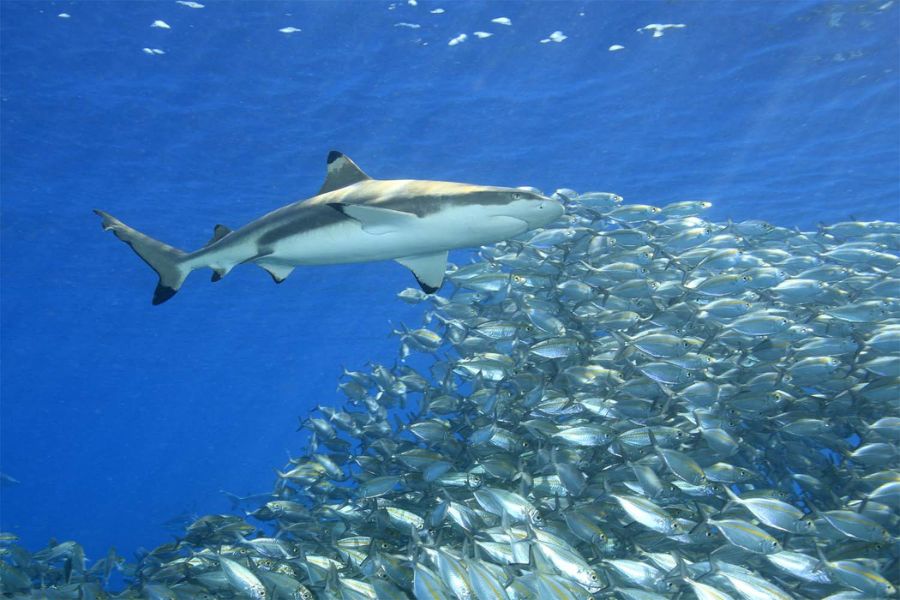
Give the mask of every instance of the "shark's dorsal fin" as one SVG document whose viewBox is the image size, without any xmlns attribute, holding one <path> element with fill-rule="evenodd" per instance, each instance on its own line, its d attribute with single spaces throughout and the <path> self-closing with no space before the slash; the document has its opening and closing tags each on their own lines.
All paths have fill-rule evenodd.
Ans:
<svg viewBox="0 0 900 600">
<path fill-rule="evenodd" d="M 226 226 L 219 224 L 215 225 L 213 235 L 204 247 L 209 246 L 220 240 L 233 231 Z"/>
<path fill-rule="evenodd" d="M 415 214 L 369 205 L 346 204 L 340 203 L 329 203 L 328 206 L 359 222 L 364 232 L 374 235 L 382 235 L 414 227 L 419 219 Z"/>
<path fill-rule="evenodd" d="M 441 287 L 445 273 L 448 255 L 448 251 L 444 251 L 431 254 L 399 258 L 395 261 L 411 270 L 423 291 L 429 294 L 433 294 Z"/>
<path fill-rule="evenodd" d="M 346 187 L 362 181 L 371 179 L 350 158 L 337 151 L 331 151 L 327 158 L 327 172 L 325 180 L 318 194 L 322 194 Z"/>
</svg>

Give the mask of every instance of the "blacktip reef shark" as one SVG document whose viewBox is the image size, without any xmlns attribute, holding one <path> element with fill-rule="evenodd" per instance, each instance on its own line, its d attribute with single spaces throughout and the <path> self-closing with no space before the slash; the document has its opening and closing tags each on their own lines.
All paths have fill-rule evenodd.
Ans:
<svg viewBox="0 0 900 600">
<path fill-rule="evenodd" d="M 175 295 L 190 272 L 204 267 L 213 269 L 212 281 L 218 281 L 239 264 L 252 263 L 266 270 L 277 284 L 285 280 L 296 266 L 334 264 L 393 260 L 410 269 L 424 292 L 433 294 L 442 286 L 449 250 L 498 242 L 551 223 L 565 213 L 561 203 L 529 190 L 426 180 L 379 180 L 370 178 L 350 158 L 334 150 L 328 154 L 326 179 L 316 196 L 281 207 L 234 231 L 217 224 L 210 242 L 194 252 L 185 252 L 142 234 L 101 210 L 93 211 L 102 218 L 102 226 L 124 241 L 160 276 L 153 298 L 153 305 L 161 304 Z"/>
</svg>

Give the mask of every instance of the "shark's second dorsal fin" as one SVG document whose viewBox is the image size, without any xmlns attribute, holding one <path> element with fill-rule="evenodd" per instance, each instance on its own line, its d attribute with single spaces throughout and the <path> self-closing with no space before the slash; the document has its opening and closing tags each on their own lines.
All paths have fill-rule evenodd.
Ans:
<svg viewBox="0 0 900 600">
<path fill-rule="evenodd" d="M 328 156 L 327 161 L 327 172 L 325 180 L 318 194 L 323 194 L 329 192 L 366 180 L 370 179 L 350 158 L 339 152 L 335 151 L 331 151 Z"/>
<path fill-rule="evenodd" d="M 213 235 L 204 247 L 209 246 L 217 242 L 233 231 L 226 226 L 219 224 L 214 226 L 214 231 Z"/>
</svg>

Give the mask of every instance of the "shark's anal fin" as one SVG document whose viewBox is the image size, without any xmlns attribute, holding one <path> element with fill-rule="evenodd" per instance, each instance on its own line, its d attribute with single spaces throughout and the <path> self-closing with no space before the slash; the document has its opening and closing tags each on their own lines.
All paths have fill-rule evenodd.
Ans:
<svg viewBox="0 0 900 600">
<path fill-rule="evenodd" d="M 256 264 L 269 273 L 275 283 L 278 284 L 282 283 L 291 273 L 295 267 L 263 262 L 256 262 Z"/>
<path fill-rule="evenodd" d="M 422 290 L 428 294 L 434 294 L 442 285 L 446 268 L 448 254 L 447 250 L 435 253 L 395 259 L 399 263 L 412 271 Z"/>
<path fill-rule="evenodd" d="M 410 213 L 368 205 L 362 205 L 335 203 L 329 203 L 330 207 L 359 222 L 365 232 L 374 235 L 383 235 L 417 226 L 418 217 Z"/>
<path fill-rule="evenodd" d="M 325 181 L 317 194 L 323 194 L 329 192 L 366 180 L 370 179 L 350 158 L 337 151 L 331 151 L 328 156 L 327 161 L 327 172 Z"/>
<path fill-rule="evenodd" d="M 210 239 L 204 246 L 205 247 L 209 246 L 217 242 L 229 234 L 232 230 L 225 226 L 220 224 L 214 226 L 214 231 L 213 235 Z"/>
</svg>

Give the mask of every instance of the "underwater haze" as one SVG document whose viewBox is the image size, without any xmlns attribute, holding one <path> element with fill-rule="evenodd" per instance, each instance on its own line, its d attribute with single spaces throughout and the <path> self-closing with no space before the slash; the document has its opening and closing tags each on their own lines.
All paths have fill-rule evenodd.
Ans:
<svg viewBox="0 0 900 600">
<path fill-rule="evenodd" d="M 277 470 L 307 450 L 311 434 L 297 430 L 317 406 L 345 406 L 348 400 L 337 388 L 343 372 L 401 364 L 401 341 L 414 347 L 410 363 L 430 371 L 421 343 L 391 333 L 403 324 L 416 330 L 435 304 L 404 302 L 397 293 L 417 285 L 410 272 L 392 261 L 298 268 L 277 287 L 263 270 L 243 265 L 214 285 L 197 272 L 165 306 L 150 305 L 157 276 L 102 227 L 93 209 L 105 210 L 140 231 L 186 251 L 204 246 L 218 223 L 235 229 L 281 206 L 315 195 L 325 178 L 327 153 L 341 150 L 373 178 L 454 181 L 501 186 L 615 192 L 628 204 L 663 206 L 682 201 L 711 201 L 701 218 L 722 228 L 752 219 L 807 233 L 841 221 L 900 222 L 900 4 L 892 0 L 868 2 L 324 2 L 1 2 L 0 7 L 0 343 L 0 472 L 0 528 L 33 553 L 53 539 L 81 543 L 89 560 L 103 558 L 111 545 L 127 560 L 178 537 L 199 515 L 253 511 L 252 502 L 235 509 L 222 491 L 244 495 L 272 492 Z M 889 273 L 898 248 L 881 247 L 871 272 Z M 665 230 L 623 217 L 615 221 L 659 240 Z M 449 256 L 460 267 L 486 256 L 460 249 Z M 570 214 L 585 217 L 574 194 L 562 195 Z M 461 288 L 460 279 L 446 282 L 442 295 Z M 828 238 L 822 253 L 846 240 Z M 634 515 L 622 499 L 610 506 Z M 887 527 L 896 542 L 896 515 Z"/>
</svg>

